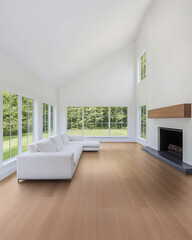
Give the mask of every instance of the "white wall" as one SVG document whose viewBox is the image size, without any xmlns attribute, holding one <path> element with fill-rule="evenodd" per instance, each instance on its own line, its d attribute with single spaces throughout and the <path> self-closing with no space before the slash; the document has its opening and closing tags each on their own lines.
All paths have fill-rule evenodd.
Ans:
<svg viewBox="0 0 192 240">
<path fill-rule="evenodd" d="M 135 141 L 135 64 L 135 45 L 134 43 L 120 50 L 109 57 L 96 65 L 88 71 L 72 81 L 68 82 L 58 89 L 58 131 L 66 131 L 66 106 L 128 106 L 129 110 L 129 138 L 123 140 L 126 141 Z M 110 141 L 110 139 L 105 138 L 105 141 Z M 116 141 L 113 137 L 113 141 Z"/>
<path fill-rule="evenodd" d="M 143 82 L 136 85 L 137 93 L 137 106 L 147 104 L 147 108 L 151 109 L 178 104 L 192 102 L 192 69 L 191 65 L 192 61 L 192 0 L 156 0 L 153 3 L 144 21 L 136 41 L 136 58 L 145 48 L 147 51 L 147 79 Z M 158 150 L 158 134 L 157 127 L 163 127 L 178 128 L 184 130 L 184 161 L 192 164 L 192 153 L 191 149 L 192 141 L 192 119 L 165 119 L 159 120 L 150 119 L 147 124 L 148 131 L 147 141 L 147 145 Z"/>
<path fill-rule="evenodd" d="M 51 85 L 41 79 L 14 60 L 0 52 L 0 100 L 2 100 L 2 91 L 9 91 L 25 96 L 35 99 L 36 112 L 35 112 L 37 125 L 36 126 L 36 140 L 41 139 L 42 137 L 42 116 L 43 102 L 49 103 L 57 107 L 57 89 Z M 0 179 L 15 170 L 15 163 L 11 163 L 4 167 L 2 162 L 0 162 Z M 2 124 L 2 101 L 0 101 L 0 121 Z M 3 152 L 1 143 L 0 145 L 0 152 Z M 0 140 L 2 144 L 2 132 L 1 133 Z"/>
</svg>

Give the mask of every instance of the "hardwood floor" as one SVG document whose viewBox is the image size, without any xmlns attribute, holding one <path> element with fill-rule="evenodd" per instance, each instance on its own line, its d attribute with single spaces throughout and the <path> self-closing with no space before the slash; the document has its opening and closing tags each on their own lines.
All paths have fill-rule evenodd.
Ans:
<svg viewBox="0 0 192 240">
<path fill-rule="evenodd" d="M 83 154 L 72 182 L 66 181 L 24 181 L 17 185 L 16 174 L 12 175 L 6 179 L 0 182 L 0 239 L 17 240 L 37 240 L 47 240 L 51 239 L 56 240 L 135 240 L 177 240 L 192 239 L 192 176 L 187 176 L 174 169 L 141 150 L 141 145 L 134 143 L 102 143 L 100 153 L 87 152 Z"/>
</svg>

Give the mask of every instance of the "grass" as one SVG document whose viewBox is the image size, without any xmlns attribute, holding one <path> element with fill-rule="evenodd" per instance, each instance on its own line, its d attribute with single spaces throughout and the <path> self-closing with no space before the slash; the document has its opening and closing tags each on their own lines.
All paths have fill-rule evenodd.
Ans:
<svg viewBox="0 0 192 240">
<path fill-rule="evenodd" d="M 109 136 L 109 130 L 107 129 L 100 129 L 96 130 L 98 129 L 88 130 L 84 129 L 84 136 Z M 127 136 L 127 129 L 111 129 L 110 132 L 110 136 Z M 73 130 L 69 129 L 67 131 L 68 136 L 69 135 L 82 135 L 82 130 L 76 129 Z"/>
<path fill-rule="evenodd" d="M 3 161 L 4 161 L 10 158 L 10 151 L 9 140 L 9 136 L 4 136 L 3 139 Z M 11 157 L 17 156 L 18 154 L 18 136 L 16 135 L 12 136 L 11 137 Z M 28 150 L 28 142 L 29 144 L 33 142 L 33 136 L 31 135 L 28 136 L 28 140 L 26 135 L 25 133 L 22 137 L 22 152 L 24 152 Z"/>
</svg>

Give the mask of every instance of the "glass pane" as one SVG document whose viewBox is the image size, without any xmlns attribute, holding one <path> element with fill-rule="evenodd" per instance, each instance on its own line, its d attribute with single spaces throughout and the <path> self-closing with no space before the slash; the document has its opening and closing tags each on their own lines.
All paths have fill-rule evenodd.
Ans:
<svg viewBox="0 0 192 240">
<path fill-rule="evenodd" d="M 49 119 L 48 118 L 48 104 L 44 103 L 43 104 L 43 138 L 48 138 L 48 125 L 49 127 L 48 123 Z"/>
<path fill-rule="evenodd" d="M 127 107 L 123 107 L 121 110 L 122 112 L 122 114 L 127 115 L 127 111 L 129 109 Z"/>
<path fill-rule="evenodd" d="M 33 99 L 29 99 L 28 97 L 28 109 L 29 111 L 33 111 Z"/>
<path fill-rule="evenodd" d="M 24 152 L 28 150 L 28 136 L 27 132 L 26 132 L 22 134 L 22 152 Z M 27 126 L 24 127 L 27 128 Z"/>
<path fill-rule="evenodd" d="M 82 107 L 68 107 L 67 110 L 67 134 L 70 135 L 82 135 Z"/>
<path fill-rule="evenodd" d="M 33 124 L 28 124 L 28 133 L 33 134 Z"/>
<path fill-rule="evenodd" d="M 110 135 L 113 136 L 127 136 L 127 122 L 128 118 L 127 114 L 128 112 L 127 107 L 111 107 L 111 111 L 110 116 L 111 114 L 110 121 Z"/>
<path fill-rule="evenodd" d="M 28 145 L 29 145 L 33 143 L 33 134 L 31 133 L 29 133 L 28 138 Z"/>
<path fill-rule="evenodd" d="M 33 125 L 33 112 L 29 112 L 28 115 L 28 123 L 29 125 Z"/>
<path fill-rule="evenodd" d="M 51 136 L 54 134 L 54 114 L 53 110 L 54 110 L 52 105 L 50 109 L 51 113 L 51 134 L 50 132 Z"/>
<path fill-rule="evenodd" d="M 28 120 L 27 111 L 22 111 L 22 124 L 27 124 Z"/>
<path fill-rule="evenodd" d="M 11 127 L 11 157 L 13 157 L 17 155 L 18 155 L 18 125 L 16 124 L 12 124 Z"/>
<path fill-rule="evenodd" d="M 9 92 L 3 91 L 3 108 L 9 108 L 10 106 L 10 97 Z"/>
<path fill-rule="evenodd" d="M 4 123 L 3 128 L 3 160 L 9 159 L 10 157 L 10 130 L 9 125 L 5 125 Z"/>
<path fill-rule="evenodd" d="M 141 70 L 140 68 L 141 72 L 141 79 L 142 81 L 144 77 L 144 73 L 143 71 L 144 67 L 143 69 L 144 63 L 143 59 L 144 60 L 142 55 L 141 60 L 141 68 L 140 66 Z"/>
<path fill-rule="evenodd" d="M 48 138 L 48 132 L 43 132 L 43 139 L 46 138 Z"/>
<path fill-rule="evenodd" d="M 143 106 L 139 109 L 141 109 L 140 112 L 141 110 L 140 119 L 140 132 L 141 130 L 140 134 L 140 137 L 146 139 L 146 106 Z"/>
<path fill-rule="evenodd" d="M 28 108 L 27 103 L 27 98 L 26 97 L 22 97 L 22 111 L 27 111 Z"/>
<path fill-rule="evenodd" d="M 11 110 L 11 124 L 18 124 L 18 110 Z"/>
<path fill-rule="evenodd" d="M 11 109 L 18 109 L 18 95 L 14 94 L 11 93 Z"/>
<path fill-rule="evenodd" d="M 121 135 L 123 136 L 127 136 L 128 134 L 127 130 L 128 132 L 127 125 L 123 125 L 122 128 Z"/>
<path fill-rule="evenodd" d="M 3 123 L 5 124 L 9 124 L 10 120 L 10 109 L 3 109 Z"/>
</svg>

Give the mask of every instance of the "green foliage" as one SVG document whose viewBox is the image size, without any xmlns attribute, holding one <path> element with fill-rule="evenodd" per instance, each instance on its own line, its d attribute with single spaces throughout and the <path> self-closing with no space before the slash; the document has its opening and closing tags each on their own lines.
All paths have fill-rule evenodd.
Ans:
<svg viewBox="0 0 192 240">
<path fill-rule="evenodd" d="M 49 133 L 48 134 L 49 130 L 49 121 L 50 119 L 50 135 L 52 136 L 54 132 L 54 108 L 51 104 L 50 107 L 50 112 L 49 109 L 49 104 L 43 103 L 43 139 L 48 137 Z M 49 119 L 49 114 L 50 114 L 50 118 Z"/>
<path fill-rule="evenodd" d="M 45 103 L 43 103 L 43 133 L 47 133 L 46 138 L 48 135 L 48 124 L 49 118 L 48 114 L 49 110 L 47 109 L 49 109 L 49 105 Z"/>
<path fill-rule="evenodd" d="M 12 136 L 16 134 L 17 134 L 18 130 L 18 95 L 3 91 L 3 135 L 5 136 L 9 136 L 11 130 L 11 134 Z"/>
<path fill-rule="evenodd" d="M 83 121 L 83 115 L 82 117 L 83 108 L 81 107 L 68 107 L 67 110 L 67 126 L 68 132 L 73 132 L 78 135 L 82 135 L 82 128 L 83 122 L 84 124 L 84 135 L 87 136 L 108 136 L 109 134 L 109 108 L 107 107 L 84 107 L 84 122 Z M 112 135 L 116 135 L 120 136 L 123 135 L 127 135 L 127 107 L 111 107 L 110 110 L 110 127 Z M 119 131 L 116 130 L 119 129 Z"/>
<path fill-rule="evenodd" d="M 141 109 L 141 116 L 140 114 L 141 118 L 141 127 L 140 125 L 141 129 L 141 138 L 147 139 L 146 138 L 146 106 L 142 106 Z"/>
<path fill-rule="evenodd" d="M 3 94 L 3 159 L 5 160 L 14 156 L 18 155 L 18 95 L 4 91 Z M 33 135 L 33 100 L 28 98 L 22 97 L 22 139 L 23 137 L 22 147 L 23 151 L 26 151 L 28 144 L 32 143 Z"/>
<path fill-rule="evenodd" d="M 140 72 L 141 76 L 141 80 L 143 80 L 146 76 L 146 54 L 145 52 L 141 58 L 140 68 L 141 74 Z"/>
</svg>

